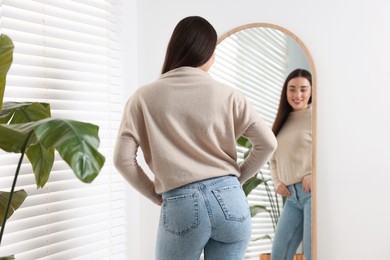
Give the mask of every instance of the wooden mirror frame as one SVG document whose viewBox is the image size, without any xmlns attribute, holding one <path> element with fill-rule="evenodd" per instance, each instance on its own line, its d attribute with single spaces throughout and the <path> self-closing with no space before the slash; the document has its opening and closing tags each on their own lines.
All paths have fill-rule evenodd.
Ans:
<svg viewBox="0 0 390 260">
<path fill-rule="evenodd" d="M 263 27 L 275 29 L 280 31 L 286 34 L 292 38 L 302 49 L 307 58 L 309 63 L 312 76 L 312 259 L 315 260 L 317 259 L 317 209 L 316 204 L 317 198 L 317 194 L 316 161 L 316 149 L 317 129 L 316 131 L 317 123 L 317 100 L 316 96 L 317 90 L 317 78 L 316 71 L 313 59 L 308 49 L 298 36 L 297 36 L 287 29 L 277 25 L 268 23 L 252 23 L 237 27 L 229 31 L 218 38 L 217 45 L 225 39 L 235 33 L 246 29 L 259 27 Z"/>
</svg>

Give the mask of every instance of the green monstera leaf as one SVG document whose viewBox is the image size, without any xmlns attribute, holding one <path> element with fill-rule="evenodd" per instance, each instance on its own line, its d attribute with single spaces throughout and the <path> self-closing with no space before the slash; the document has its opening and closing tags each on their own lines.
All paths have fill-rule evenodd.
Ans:
<svg viewBox="0 0 390 260">
<path fill-rule="evenodd" d="M 269 214 L 269 211 L 265 206 L 261 205 L 252 205 L 254 206 L 250 206 L 250 211 L 251 217 L 253 217 L 259 213 L 262 212 L 268 212 Z"/>
<path fill-rule="evenodd" d="M 51 117 L 50 106 L 48 103 L 28 102 L 4 102 L 2 110 L 0 112 L 0 124 L 17 124 L 31 122 L 36 121 L 47 118 Z"/>
<path fill-rule="evenodd" d="M 246 196 L 248 196 L 252 190 L 253 190 L 262 183 L 264 182 L 263 180 L 258 178 L 258 174 L 255 174 L 255 175 L 246 181 L 243 185 L 243 189 Z"/>
<path fill-rule="evenodd" d="M 37 187 L 42 189 L 47 182 L 49 178 L 50 173 L 54 163 L 55 157 L 55 151 L 54 147 L 48 148 L 44 147 L 41 143 L 37 142 L 37 143 L 29 146 L 26 152 L 27 157 L 31 163 L 35 177 Z"/>
<path fill-rule="evenodd" d="M 14 255 L 9 255 L 11 256 L 0 257 L 0 260 L 14 260 L 15 259 Z"/>
<path fill-rule="evenodd" d="M 6 76 L 8 71 L 11 66 L 13 59 L 13 52 L 14 46 L 12 41 L 7 35 L 1 34 L 0 37 L 0 110 L 2 109 L 4 93 L 5 89 L 6 80 Z"/>
<path fill-rule="evenodd" d="M 37 121 L 51 117 L 50 106 L 48 103 L 29 102 L 3 102 L 3 108 L 0 112 L 0 124 L 19 124 Z M 32 165 L 38 187 L 43 187 L 47 181 L 54 162 L 54 148 L 47 149 L 39 143 L 29 144 L 26 150 L 26 154 Z M 8 149 L 6 147 L 2 147 L 5 151 L 21 152 L 19 148 L 22 146 L 23 142 L 27 137 L 25 131 L 25 135 L 21 135 L 18 133 L 14 135 L 18 140 L 13 142 L 9 142 L 9 145 L 16 145 L 16 147 Z M 6 133 L 3 137 L 7 138 Z M 5 129 L 0 127 L 0 133 L 1 129 Z M 32 141 L 36 139 L 31 139 Z"/>
<path fill-rule="evenodd" d="M 22 152 L 22 147 L 26 147 L 26 155 L 32 164 L 38 187 L 43 187 L 48 179 L 54 160 L 54 148 L 58 151 L 61 156 L 68 164 L 79 179 L 84 182 L 89 183 L 97 176 L 104 164 L 105 160 L 104 156 L 97 151 L 100 141 L 98 135 L 98 126 L 88 123 L 71 120 L 67 120 L 55 118 L 48 118 L 39 121 L 20 124 L 8 125 L 0 124 L 0 148 L 9 152 Z"/>
<path fill-rule="evenodd" d="M 15 210 L 19 208 L 22 204 L 27 196 L 27 194 L 24 190 L 20 190 L 15 192 L 14 192 L 12 200 L 9 211 L 7 215 L 7 219 L 13 214 Z M 9 199 L 10 193 L 11 192 L 4 192 L 0 191 L 0 212 L 4 213 Z M 0 224 L 3 223 L 4 218 L 4 214 L 0 214 Z"/>
<path fill-rule="evenodd" d="M 34 129 L 37 139 L 42 145 L 48 149 L 53 147 L 58 151 L 61 156 L 68 164 L 79 179 L 84 182 L 89 183 L 97 176 L 104 164 L 105 160 L 104 156 L 99 153 L 97 149 L 100 142 L 98 135 L 98 126 L 88 123 L 71 120 L 69 120 L 50 118 L 37 122 Z"/>
</svg>

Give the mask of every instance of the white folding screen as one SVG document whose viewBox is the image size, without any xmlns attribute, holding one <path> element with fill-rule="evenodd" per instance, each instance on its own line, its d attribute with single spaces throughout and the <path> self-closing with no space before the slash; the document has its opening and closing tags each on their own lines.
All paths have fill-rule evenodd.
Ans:
<svg viewBox="0 0 390 260">
<path fill-rule="evenodd" d="M 248 29 L 242 30 L 235 33 L 226 38 L 217 46 L 215 63 L 210 70 L 211 75 L 216 79 L 229 85 L 243 93 L 271 128 L 278 108 L 281 90 L 284 82 L 287 68 L 288 36 L 282 32 L 277 30 L 265 27 L 254 27 Z M 249 245 L 245 259 L 259 259 L 259 254 L 271 251 L 271 241 L 268 239 L 257 239 L 269 234 L 273 239 L 274 231 L 271 219 L 269 213 L 260 213 L 252 219 L 252 239 Z M 264 185 L 261 185 L 248 196 L 248 201 L 250 205 L 254 205 L 258 204 L 270 207 Z M 261 170 L 265 179 L 270 179 L 270 171 L 267 164 Z M 246 150 L 242 147 L 238 147 L 238 159 L 241 161 Z M 280 197 L 279 204 L 282 204 Z"/>
<path fill-rule="evenodd" d="M 14 42 L 14 61 L 8 74 L 4 101 L 37 101 L 50 103 L 53 117 L 66 118 L 88 122 L 98 125 L 101 142 L 99 150 L 106 158 L 105 165 L 97 178 L 90 184 L 81 183 L 58 154 L 48 182 L 43 189 L 37 189 L 31 167 L 26 158 L 23 163 L 17 185 L 18 189 L 25 189 L 29 195 L 24 203 L 8 221 L 0 250 L 0 256 L 15 254 L 18 260 L 30 259 L 126 259 L 126 244 L 124 189 L 123 180 L 113 167 L 111 158 L 117 130 L 122 111 L 122 91 L 119 33 L 121 22 L 121 0 L 2 0 L 0 8 L 1 33 L 8 35 Z M 0 152 L 0 189 L 6 192 L 10 189 L 19 155 Z"/>
</svg>

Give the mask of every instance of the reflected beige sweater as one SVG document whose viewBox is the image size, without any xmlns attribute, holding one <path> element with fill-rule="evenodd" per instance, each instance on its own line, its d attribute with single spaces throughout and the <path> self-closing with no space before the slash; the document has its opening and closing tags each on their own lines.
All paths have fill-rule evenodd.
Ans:
<svg viewBox="0 0 390 260">
<path fill-rule="evenodd" d="M 127 181 L 142 194 L 153 201 L 161 193 L 195 181 L 232 174 L 238 176 L 241 183 L 253 176 L 270 157 L 276 148 L 276 139 L 271 130 L 243 96 L 229 87 L 216 81 L 206 72 L 200 69 L 191 67 L 182 67 L 163 74 L 159 79 L 152 83 L 139 88 L 130 98 L 125 106 L 114 153 L 114 164 Z M 239 166 L 237 162 L 236 139 L 242 135 L 246 136 L 253 145 L 252 151 L 245 161 Z M 137 162 L 137 147 L 141 147 L 145 161 L 154 175 L 154 181 L 150 180 Z"/>
<path fill-rule="evenodd" d="M 281 182 L 288 186 L 289 185 L 300 182 L 305 175 L 311 174 L 312 170 L 312 154 L 311 147 L 312 141 L 311 120 L 312 112 L 311 107 L 308 109 L 291 112 L 290 113 L 285 123 L 277 136 L 278 147 L 270 161 L 271 175 L 276 188 Z"/>
</svg>

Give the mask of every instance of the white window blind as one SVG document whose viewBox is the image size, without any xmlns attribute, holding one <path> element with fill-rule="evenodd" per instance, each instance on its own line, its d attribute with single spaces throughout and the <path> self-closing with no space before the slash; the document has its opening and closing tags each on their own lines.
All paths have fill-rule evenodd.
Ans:
<svg viewBox="0 0 390 260">
<path fill-rule="evenodd" d="M 14 254 L 18 260 L 47 259 L 126 259 L 126 243 L 124 191 L 123 179 L 116 173 L 111 160 L 117 129 L 122 111 L 122 90 L 118 31 L 121 25 L 120 0 L 2 0 L 0 3 L 1 33 L 7 34 L 14 42 L 14 61 L 8 74 L 4 101 L 38 101 L 51 103 L 52 117 L 66 118 L 88 122 L 98 125 L 101 143 L 99 150 L 106 158 L 106 163 L 98 177 L 90 184 L 81 183 L 58 154 L 48 182 L 43 189 L 36 189 L 35 180 L 30 164 L 25 158 L 17 184 L 17 189 L 25 189 L 29 196 L 23 204 L 8 221 L 0 250 L 0 256 Z M 0 151 L 0 189 L 4 191 L 10 190 L 19 154 L 8 154 Z"/>
<path fill-rule="evenodd" d="M 226 38 L 217 46 L 215 64 L 211 67 L 210 72 L 214 78 L 231 86 L 244 94 L 271 128 L 276 115 L 282 87 L 285 79 L 287 63 L 288 36 L 280 31 L 265 27 L 253 27 L 235 33 Z M 258 260 L 261 253 L 270 252 L 271 248 L 271 241 L 268 239 L 257 239 L 266 235 L 274 236 L 274 231 L 271 219 L 269 213 L 259 213 L 252 220 L 252 238 L 247 251 L 245 259 L 249 259 Z M 260 185 L 257 189 L 253 190 L 248 197 L 248 201 L 250 205 L 263 205 L 270 209 L 270 205 L 264 185 Z M 271 179 L 269 166 L 265 165 L 261 170 L 265 179 Z M 238 159 L 243 161 L 243 156 L 247 149 L 238 146 Z M 279 205 L 282 206 L 282 199 L 279 197 Z M 271 192 L 275 193 L 271 184 Z"/>
</svg>

